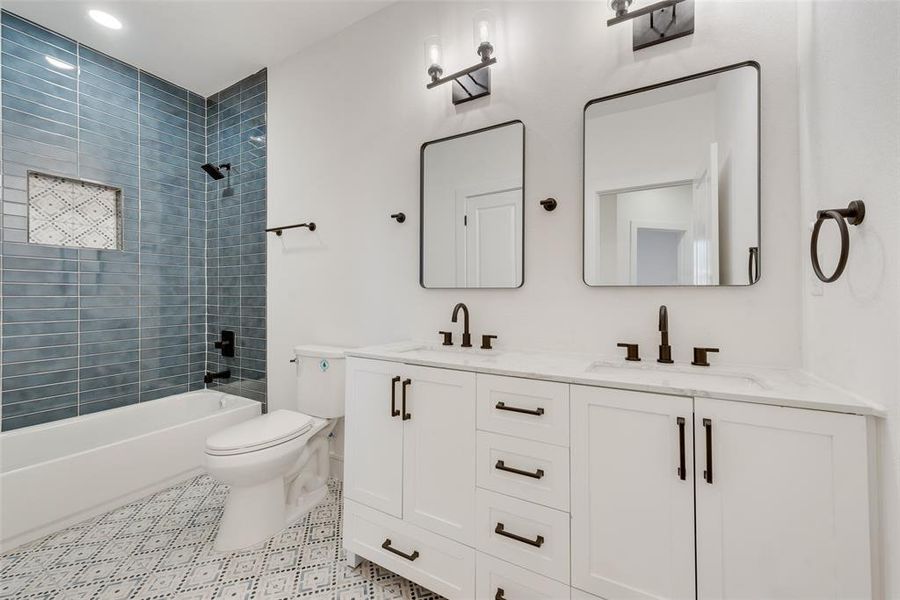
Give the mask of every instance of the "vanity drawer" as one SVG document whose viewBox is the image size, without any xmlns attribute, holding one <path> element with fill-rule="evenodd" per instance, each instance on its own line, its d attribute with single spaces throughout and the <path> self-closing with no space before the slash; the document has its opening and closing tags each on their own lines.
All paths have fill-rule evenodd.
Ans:
<svg viewBox="0 0 900 600">
<path fill-rule="evenodd" d="M 563 511 L 569 511 L 569 452 L 568 448 L 487 432 L 480 431 L 477 435 L 477 483 L 479 487 L 509 495 Z"/>
<path fill-rule="evenodd" d="M 471 599 L 474 595 L 475 575 L 475 550 L 350 500 L 344 500 L 343 544 L 346 549 L 372 561 L 447 598 Z M 385 545 L 394 550 L 385 549 Z"/>
<path fill-rule="evenodd" d="M 569 445 L 569 386 L 563 383 L 479 374 L 477 378 L 477 423 L 478 429 L 564 446 Z"/>
<path fill-rule="evenodd" d="M 537 574 L 478 551 L 476 561 L 476 600 L 495 600 L 499 599 L 510 600 L 567 600 L 570 596 L 570 588 L 564 584 Z"/>
<path fill-rule="evenodd" d="M 569 584 L 570 541 L 569 514 L 542 506 L 479 488 L 476 492 L 476 546 L 479 550 L 564 583 Z"/>
</svg>

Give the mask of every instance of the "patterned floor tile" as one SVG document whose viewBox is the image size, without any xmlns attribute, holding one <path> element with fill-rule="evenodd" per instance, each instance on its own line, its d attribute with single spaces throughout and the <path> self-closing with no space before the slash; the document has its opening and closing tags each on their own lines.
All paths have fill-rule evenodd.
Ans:
<svg viewBox="0 0 900 600">
<path fill-rule="evenodd" d="M 351 569 L 342 562 L 341 535 L 341 483 L 330 482 L 328 497 L 299 522 L 260 545 L 232 554 L 218 553 L 212 548 L 228 489 L 204 475 L 14 549 L 0 557 L 0 599 L 45 600 L 284 600 L 298 598 L 313 600 L 440 600 L 439 596 L 365 560 L 357 569 Z"/>
</svg>

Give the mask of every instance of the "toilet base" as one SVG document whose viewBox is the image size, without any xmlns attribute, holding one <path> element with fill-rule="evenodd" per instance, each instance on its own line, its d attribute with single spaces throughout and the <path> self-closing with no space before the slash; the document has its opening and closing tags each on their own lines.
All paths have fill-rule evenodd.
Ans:
<svg viewBox="0 0 900 600">
<path fill-rule="evenodd" d="M 284 481 L 281 476 L 272 480 L 254 486 L 244 487 L 232 487 L 228 493 L 223 514 L 214 543 L 214 549 L 219 552 L 231 552 L 253 546 L 266 540 L 284 529 L 286 525 L 286 508 L 284 502 Z"/>
<path fill-rule="evenodd" d="M 326 484 L 319 488 L 301 496 L 295 503 L 287 507 L 287 514 L 286 521 L 289 526 L 303 517 L 307 514 L 317 505 L 325 499 L 328 493 L 328 488 Z"/>
</svg>

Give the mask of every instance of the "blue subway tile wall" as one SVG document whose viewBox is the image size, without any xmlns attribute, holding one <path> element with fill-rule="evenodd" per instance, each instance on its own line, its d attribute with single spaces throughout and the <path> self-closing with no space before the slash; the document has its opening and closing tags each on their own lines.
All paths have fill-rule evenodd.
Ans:
<svg viewBox="0 0 900 600">
<path fill-rule="evenodd" d="M 264 69 L 207 99 L 207 159 L 215 165 L 231 163 L 229 177 L 218 181 L 208 180 L 207 185 L 207 238 L 208 368 L 212 371 L 230 370 L 232 377 L 219 384 L 227 391 L 266 403 L 266 317 L 265 313 L 266 265 L 266 117 L 267 77 Z M 225 358 L 212 347 L 223 329 L 234 331 L 236 336 L 235 358 Z"/>
<path fill-rule="evenodd" d="M 4 11 L 0 15 L 0 90 L 2 94 L 2 226 L 0 230 L 2 429 L 6 430 L 99 411 L 202 388 L 205 369 L 218 369 L 221 357 L 211 353 L 210 334 L 222 321 L 238 333 L 234 392 L 265 401 L 264 249 L 259 257 L 265 219 L 265 72 L 253 76 L 209 100 Z M 31 170 L 97 181 L 123 189 L 123 246 L 122 250 L 74 249 L 27 243 L 26 171 Z M 222 199 L 201 168 L 211 147 L 219 155 L 219 131 L 228 131 L 221 152 L 235 164 L 234 195 Z M 219 238 L 218 218 L 242 218 L 234 239 Z M 207 275 L 215 276 L 215 303 L 207 300 Z M 241 284 L 244 249 L 255 251 L 246 258 L 246 291 Z M 224 305 L 236 307 L 225 320 L 218 312 L 220 296 Z M 248 147 L 242 141 L 261 134 L 262 148 Z M 216 112 L 208 117 L 208 106 L 228 108 L 228 114 Z M 217 260 L 213 269 L 207 262 L 207 252 Z"/>
</svg>

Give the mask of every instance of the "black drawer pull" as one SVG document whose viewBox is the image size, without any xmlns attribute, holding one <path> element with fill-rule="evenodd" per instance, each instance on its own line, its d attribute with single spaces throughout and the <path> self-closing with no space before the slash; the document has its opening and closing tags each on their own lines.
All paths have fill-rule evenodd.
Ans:
<svg viewBox="0 0 900 600">
<path fill-rule="evenodd" d="M 417 550 L 412 552 L 412 554 L 407 554 L 401 551 L 391 547 L 391 539 L 387 538 L 383 543 L 381 547 L 386 550 L 392 553 L 408 560 L 412 562 L 418 558 L 420 554 Z"/>
<path fill-rule="evenodd" d="M 496 593 L 494 597 L 494 600 L 506 600 L 503 588 L 498 587 Z"/>
<path fill-rule="evenodd" d="M 527 471 L 505 466 L 504 460 L 498 460 L 495 465 L 495 469 L 537 479 L 541 479 L 545 474 L 542 469 L 538 469 L 534 472 Z"/>
<path fill-rule="evenodd" d="M 396 383 L 400 382 L 401 378 L 398 376 L 394 376 L 391 381 L 392 385 L 391 390 L 391 417 L 395 417 L 400 415 L 400 411 L 396 409 Z"/>
<path fill-rule="evenodd" d="M 702 422 L 705 429 L 706 463 L 706 468 L 704 471 L 704 478 L 708 484 L 713 484 L 713 470 L 712 447 L 712 423 L 710 419 L 704 418 Z"/>
<path fill-rule="evenodd" d="M 677 417 L 677 424 L 679 432 L 679 466 L 676 473 L 683 482 L 686 478 L 686 460 L 685 437 L 685 419 L 682 417 Z"/>
<path fill-rule="evenodd" d="M 411 383 L 411 379 L 408 378 L 402 381 L 402 420 L 407 420 L 411 419 L 411 414 L 407 412 L 406 408 L 407 394 L 407 388 Z"/>
<path fill-rule="evenodd" d="M 499 410 L 503 410 L 513 412 L 532 415 L 536 416 L 540 416 L 544 414 L 544 409 L 540 407 L 534 410 L 515 407 L 510 407 L 505 405 L 505 403 L 501 401 L 496 404 L 495 408 Z"/>
<path fill-rule="evenodd" d="M 494 531 L 497 534 L 538 548 L 542 546 L 544 542 L 544 537 L 540 535 L 537 535 L 535 540 L 528 539 L 505 531 L 504 523 L 498 522 Z"/>
</svg>

